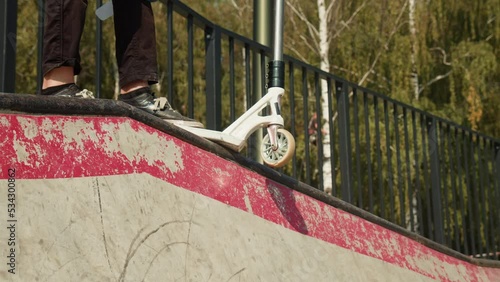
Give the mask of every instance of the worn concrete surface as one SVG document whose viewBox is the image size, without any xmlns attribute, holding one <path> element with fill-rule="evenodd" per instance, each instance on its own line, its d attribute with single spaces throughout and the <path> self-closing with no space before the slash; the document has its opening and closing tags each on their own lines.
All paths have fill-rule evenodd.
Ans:
<svg viewBox="0 0 500 282">
<path fill-rule="evenodd" d="M 0 277 L 1 281 L 404 281 L 431 281 L 432 279 L 403 268 L 306 236 L 207 197 L 175 186 L 145 174 L 44 180 L 18 180 L 17 238 L 19 251 L 16 274 L 12 275 L 2 266 Z M 1 197 L 0 206 L 6 206 L 5 198 Z M 0 248 L 2 257 L 6 258 L 5 248 Z M 5 222 L 5 212 L 0 219 Z"/>
</svg>

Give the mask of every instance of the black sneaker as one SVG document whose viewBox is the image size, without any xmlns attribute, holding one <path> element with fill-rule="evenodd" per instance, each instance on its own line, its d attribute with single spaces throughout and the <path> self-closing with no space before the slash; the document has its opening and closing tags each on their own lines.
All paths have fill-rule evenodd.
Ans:
<svg viewBox="0 0 500 282">
<path fill-rule="evenodd" d="M 92 92 L 86 89 L 80 89 L 76 84 L 73 83 L 69 84 L 52 87 L 42 90 L 42 95 L 60 97 L 83 98 L 87 98 L 94 99 L 94 96 Z"/>
<path fill-rule="evenodd" d="M 120 94 L 118 100 L 126 103 L 161 118 L 170 123 L 178 125 L 193 127 L 204 128 L 203 124 L 197 121 L 184 116 L 172 108 L 168 101 L 165 97 L 156 98 L 148 86 L 143 88 L 138 89 L 126 94 Z"/>
</svg>

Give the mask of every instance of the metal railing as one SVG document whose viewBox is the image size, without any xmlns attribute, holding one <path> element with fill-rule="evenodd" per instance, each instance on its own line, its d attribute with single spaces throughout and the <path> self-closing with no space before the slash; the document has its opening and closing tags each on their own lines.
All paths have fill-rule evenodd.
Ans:
<svg viewBox="0 0 500 282">
<path fill-rule="evenodd" d="M 500 243 L 500 143 L 497 139 L 489 137 L 362 87 L 288 56 L 284 56 L 286 67 L 286 98 L 282 104 L 286 128 L 296 137 L 297 150 L 293 160 L 283 171 L 294 178 L 323 190 L 330 189 L 332 195 L 466 255 L 488 259 L 499 259 Z M 260 66 L 264 69 L 266 59 L 271 57 L 271 49 L 214 24 L 179 1 L 173 0 L 161 0 L 166 6 L 166 34 L 158 35 L 166 37 L 166 61 L 159 63 L 166 74 L 165 94 L 173 104 L 186 106 L 185 113 L 191 117 L 195 116 L 195 109 L 204 108 L 204 116 L 199 116 L 209 129 L 222 130 L 254 103 L 252 99 L 252 56 L 260 55 Z M 314 114 L 322 115 L 322 103 L 328 103 L 328 137 L 322 129 L 326 119 L 313 119 Z M 322 82 L 326 82 L 328 95 L 322 100 Z M 324 164 L 331 166 L 331 175 L 324 175 Z M 98 51 L 102 48 L 98 37 Z M 96 79 L 100 86 L 100 73 Z M 331 181 L 331 187 L 324 186 Z M 99 59 L 97 69 L 101 68 Z M 185 95 L 173 95 L 180 92 Z"/>
</svg>

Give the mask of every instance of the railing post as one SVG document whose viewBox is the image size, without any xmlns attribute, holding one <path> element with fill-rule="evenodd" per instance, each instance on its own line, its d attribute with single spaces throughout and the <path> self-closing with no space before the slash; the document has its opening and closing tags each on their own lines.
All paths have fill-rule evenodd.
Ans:
<svg viewBox="0 0 500 282">
<path fill-rule="evenodd" d="M 213 27 L 207 27 L 205 31 L 206 45 L 206 101 L 207 105 L 206 112 L 207 117 L 206 125 L 207 129 L 217 130 L 221 131 L 221 52 L 221 31 L 215 26 Z"/>
<path fill-rule="evenodd" d="M 437 123 L 435 117 L 427 117 L 427 124 L 428 144 L 430 164 L 431 184 L 432 213 L 433 215 L 434 238 L 437 243 L 444 244 L 444 232 L 442 208 L 441 193 L 441 189 L 439 153 L 439 147 L 437 133 Z"/>
<path fill-rule="evenodd" d="M 101 89 L 102 89 L 101 85 L 102 79 L 102 22 L 97 16 L 95 17 L 96 21 L 96 63 L 95 84 L 96 82 L 95 89 L 95 93 L 97 98 L 100 98 L 101 94 Z M 102 0 L 97 0 L 96 3 L 96 7 L 100 7 L 102 4 Z"/>
<path fill-rule="evenodd" d="M 41 94 L 43 79 L 42 61 L 43 59 L 43 42 L 45 22 L 45 0 L 37 0 L 38 10 L 38 21 L 37 44 L 37 89 L 36 93 Z"/>
<path fill-rule="evenodd" d="M 339 146 L 341 178 L 342 199 L 347 202 L 352 203 L 352 166 L 351 149 L 350 126 L 349 103 L 348 85 L 344 82 L 336 82 L 336 92 L 339 122 Z"/>
<path fill-rule="evenodd" d="M 167 99 L 173 103 L 174 81 L 173 77 L 174 77 L 174 37 L 173 18 L 174 14 L 174 10 L 173 5 L 175 4 L 171 1 L 167 1 L 166 5 L 167 7 L 167 67 L 166 65 L 167 73 L 167 93 L 166 95 Z"/>
<path fill-rule="evenodd" d="M 495 184 L 497 194 L 498 192 L 497 196 L 500 197 L 500 143 L 495 143 L 495 156 L 494 167 L 493 171 L 496 178 L 494 182 Z M 500 199 L 496 199 L 499 200 L 500 200 Z"/>
<path fill-rule="evenodd" d="M 16 44 L 17 22 L 17 1 L 11 1 L 5 0 L 0 2 L 0 78 L 0 92 L 6 92 L 15 93 L 15 73 L 16 64 L 15 60 L 16 56 Z"/>
<path fill-rule="evenodd" d="M 494 181 L 494 199 L 497 204 L 500 199 L 500 143 L 495 142 L 495 154 L 494 167 L 493 171 L 496 179 Z M 494 230 L 491 231 L 493 235 L 493 246 L 496 246 L 496 259 L 500 259 L 500 239 L 499 241 L 500 236 L 495 236 L 496 232 L 500 232 L 500 207 L 496 206 L 495 207 L 496 210 L 492 214 L 490 211 L 490 216 L 494 216 L 498 222 L 493 222 Z"/>
</svg>

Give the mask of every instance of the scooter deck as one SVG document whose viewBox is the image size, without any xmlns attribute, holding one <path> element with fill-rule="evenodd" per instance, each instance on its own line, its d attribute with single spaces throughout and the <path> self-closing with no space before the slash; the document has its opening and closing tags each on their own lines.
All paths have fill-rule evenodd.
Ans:
<svg viewBox="0 0 500 282">
<path fill-rule="evenodd" d="M 194 134 L 203 138 L 210 140 L 227 148 L 236 152 L 241 152 L 245 148 L 247 144 L 246 140 L 242 140 L 231 135 L 216 131 L 206 129 L 202 128 L 197 128 L 179 125 L 177 126 Z"/>
</svg>

